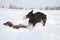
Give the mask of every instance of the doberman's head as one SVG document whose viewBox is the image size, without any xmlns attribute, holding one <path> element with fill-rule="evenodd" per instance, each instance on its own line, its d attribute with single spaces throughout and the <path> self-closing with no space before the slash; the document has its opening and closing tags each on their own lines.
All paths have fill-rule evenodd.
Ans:
<svg viewBox="0 0 60 40">
<path fill-rule="evenodd" d="M 33 15 L 33 10 L 31 11 L 25 16 L 24 15 L 24 19 L 29 18 L 31 18 Z"/>
<path fill-rule="evenodd" d="M 33 16 L 33 10 L 29 12 L 26 16 L 26 18 L 29 18 Z"/>
</svg>

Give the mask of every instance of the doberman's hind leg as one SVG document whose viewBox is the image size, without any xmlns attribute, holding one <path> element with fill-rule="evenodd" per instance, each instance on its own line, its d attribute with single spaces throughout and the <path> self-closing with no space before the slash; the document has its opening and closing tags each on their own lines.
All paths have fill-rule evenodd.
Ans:
<svg viewBox="0 0 60 40">
<path fill-rule="evenodd" d="M 33 27 L 34 27 L 36 23 L 33 23 Z"/>
<path fill-rule="evenodd" d="M 45 18 L 43 21 L 43 26 L 45 26 L 46 20 Z"/>
</svg>

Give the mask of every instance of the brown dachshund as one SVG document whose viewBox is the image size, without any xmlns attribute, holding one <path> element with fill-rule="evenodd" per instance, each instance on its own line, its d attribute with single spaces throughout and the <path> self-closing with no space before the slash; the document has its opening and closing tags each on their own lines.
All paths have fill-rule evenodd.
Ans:
<svg viewBox="0 0 60 40">
<path fill-rule="evenodd" d="M 13 25 L 11 21 L 10 23 L 9 21 L 3 24 L 10 27 L 11 27 L 15 29 L 23 28 L 27 28 L 27 26 L 21 24 L 17 25 Z"/>
</svg>

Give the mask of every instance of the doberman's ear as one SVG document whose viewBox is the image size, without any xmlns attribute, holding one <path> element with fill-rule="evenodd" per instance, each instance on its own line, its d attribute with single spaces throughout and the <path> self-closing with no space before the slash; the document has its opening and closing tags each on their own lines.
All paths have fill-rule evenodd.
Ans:
<svg viewBox="0 0 60 40">
<path fill-rule="evenodd" d="M 30 12 L 33 13 L 33 10 Z"/>
</svg>

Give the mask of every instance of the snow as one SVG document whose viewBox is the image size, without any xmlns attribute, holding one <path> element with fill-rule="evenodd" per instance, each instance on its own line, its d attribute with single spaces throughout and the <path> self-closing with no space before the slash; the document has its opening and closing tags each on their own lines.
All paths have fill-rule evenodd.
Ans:
<svg viewBox="0 0 60 40">
<path fill-rule="evenodd" d="M 0 40 L 60 40 L 60 10 L 42 10 L 34 9 L 34 13 L 35 12 L 39 11 L 45 13 L 47 16 L 47 21 L 46 26 L 44 26 L 43 28 L 42 23 L 37 23 L 35 27 L 34 28 L 30 28 L 29 30 L 29 28 L 25 28 L 15 29 L 5 26 L 2 24 L 8 21 L 10 21 L 14 24 L 19 24 L 30 25 L 28 23 L 28 19 L 24 20 L 23 18 L 27 13 L 28 15 L 28 12 L 32 11 L 30 10 L 23 10 L 9 9 L 0 9 Z"/>
</svg>

